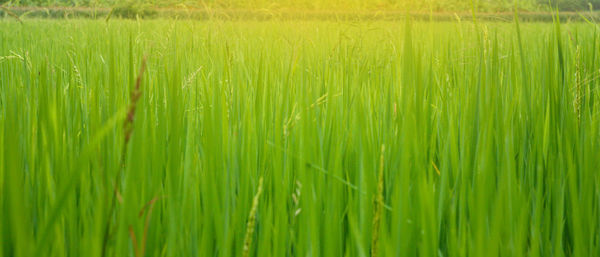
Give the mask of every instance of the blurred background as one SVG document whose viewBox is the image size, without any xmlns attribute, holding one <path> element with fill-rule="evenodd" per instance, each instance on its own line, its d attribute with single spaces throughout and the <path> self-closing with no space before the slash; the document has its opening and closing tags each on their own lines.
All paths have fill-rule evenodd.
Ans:
<svg viewBox="0 0 600 257">
<path fill-rule="evenodd" d="M 504 12 L 513 10 L 516 6 L 519 10 L 533 12 L 545 12 L 555 9 L 562 11 L 588 11 L 600 8 L 600 0 L 521 0 L 517 1 L 507 0 L 129 0 L 125 1 L 117 0 L 0 0 L 0 6 L 9 7 L 128 7 L 145 8 L 149 7 L 158 8 L 194 8 L 257 9 L 279 10 L 283 9 L 294 10 L 348 10 L 352 11 L 361 10 L 367 11 L 380 10 L 387 11 L 398 10 L 407 11 L 436 12 L 467 11 L 475 9 L 479 12 Z"/>
</svg>

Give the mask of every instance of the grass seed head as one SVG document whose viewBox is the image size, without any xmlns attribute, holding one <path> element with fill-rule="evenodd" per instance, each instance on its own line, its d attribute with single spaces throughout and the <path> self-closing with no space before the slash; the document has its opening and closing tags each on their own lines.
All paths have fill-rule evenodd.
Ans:
<svg viewBox="0 0 600 257">
<path fill-rule="evenodd" d="M 263 178 L 261 177 L 259 181 L 257 192 L 253 199 L 252 205 L 248 219 L 246 232 L 244 242 L 243 248 L 243 252 L 242 257 L 249 257 L 250 248 L 252 243 L 252 239 L 254 232 L 255 225 L 256 219 L 256 214 L 260 198 L 263 188 Z"/>
</svg>

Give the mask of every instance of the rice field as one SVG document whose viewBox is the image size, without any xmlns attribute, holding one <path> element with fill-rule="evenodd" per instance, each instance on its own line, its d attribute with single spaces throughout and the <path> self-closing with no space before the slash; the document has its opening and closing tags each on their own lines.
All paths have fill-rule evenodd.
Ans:
<svg viewBox="0 0 600 257">
<path fill-rule="evenodd" d="M 25 20 L 23 24 L 4 18 L 0 26 L 0 256 L 157 256 L 520 256 L 600 256 L 600 32 L 592 23 L 534 23 L 462 21 L 449 22 L 406 21 L 306 21 L 284 20 L 259 21 L 109 20 Z"/>
</svg>

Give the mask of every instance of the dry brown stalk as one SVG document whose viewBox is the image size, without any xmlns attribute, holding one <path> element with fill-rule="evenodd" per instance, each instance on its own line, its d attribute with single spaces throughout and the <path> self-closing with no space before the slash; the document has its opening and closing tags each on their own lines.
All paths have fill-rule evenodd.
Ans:
<svg viewBox="0 0 600 257">
<path fill-rule="evenodd" d="M 102 257 L 106 257 L 106 250 L 111 234 L 110 229 L 116 203 L 116 199 L 120 198 L 120 194 L 118 188 L 119 182 L 121 179 L 122 172 L 125 166 L 125 160 L 127 147 L 133 130 L 133 124 L 137 103 L 141 95 L 141 91 L 140 89 L 142 76 L 146 68 L 146 57 L 144 57 L 137 77 L 134 89 L 131 92 L 131 99 L 126 118 L 124 122 L 124 141 L 121 159 L 121 168 L 117 173 L 113 184 L 114 188 L 109 209 L 108 217 L 105 229 L 101 254 Z"/>
<path fill-rule="evenodd" d="M 384 185 L 384 161 L 385 145 L 382 145 L 381 148 L 378 183 L 377 193 L 375 202 L 372 232 L 371 257 L 377 257 L 379 248 L 379 233 L 381 220 L 381 216 L 383 211 L 384 201 L 383 197 Z"/>
</svg>

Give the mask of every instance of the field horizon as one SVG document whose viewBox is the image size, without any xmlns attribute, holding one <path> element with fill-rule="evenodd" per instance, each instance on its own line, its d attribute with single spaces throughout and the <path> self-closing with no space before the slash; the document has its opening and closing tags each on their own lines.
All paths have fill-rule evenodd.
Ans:
<svg viewBox="0 0 600 257">
<path fill-rule="evenodd" d="M 516 15 L 514 10 L 494 11 L 484 11 L 460 10 L 451 11 L 445 10 L 418 10 L 414 11 L 387 9 L 364 9 L 346 10 L 322 9 L 275 8 L 271 9 L 263 8 L 227 8 L 173 7 L 154 7 L 150 6 L 137 8 L 133 7 L 62 7 L 58 6 L 40 7 L 23 6 L 0 9 L 0 16 L 6 20 L 15 19 L 20 20 L 35 19 L 151 19 L 216 20 L 235 20 L 239 21 L 250 20 L 276 21 L 295 20 L 356 21 L 402 21 L 408 19 L 419 21 L 462 21 L 467 22 L 475 20 L 490 22 L 514 22 L 516 16 L 522 22 L 553 22 L 558 15 L 563 22 L 590 22 L 600 19 L 600 11 L 560 11 L 518 10 Z"/>
</svg>

